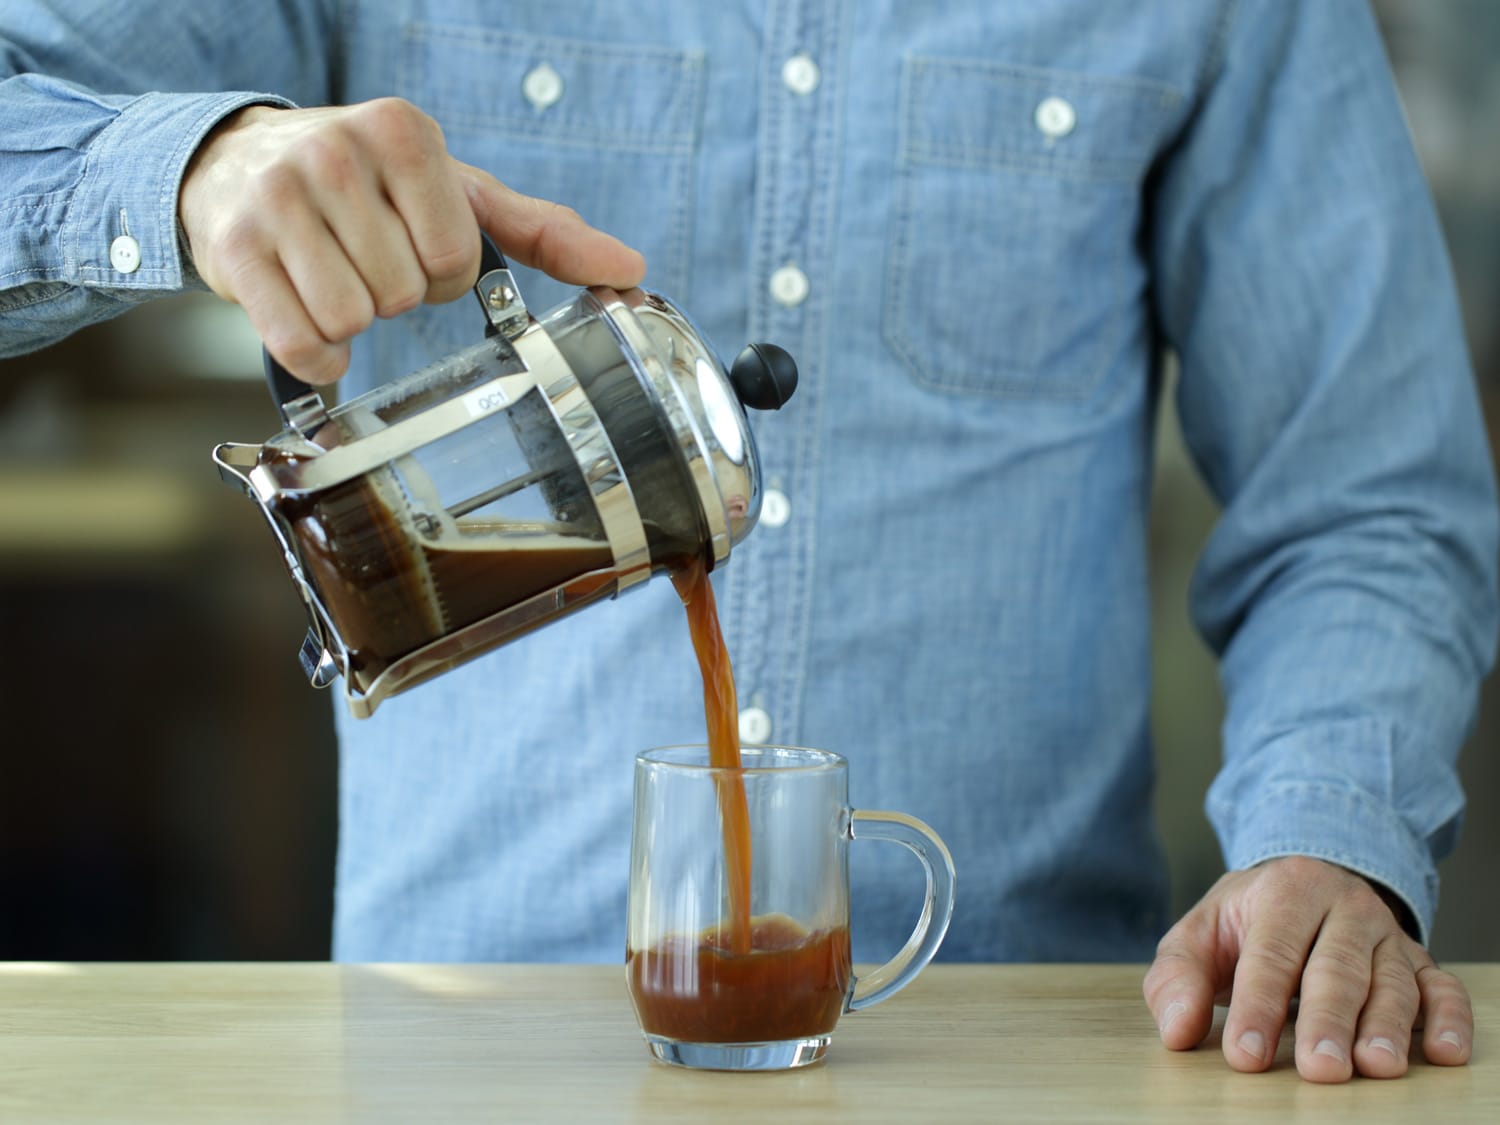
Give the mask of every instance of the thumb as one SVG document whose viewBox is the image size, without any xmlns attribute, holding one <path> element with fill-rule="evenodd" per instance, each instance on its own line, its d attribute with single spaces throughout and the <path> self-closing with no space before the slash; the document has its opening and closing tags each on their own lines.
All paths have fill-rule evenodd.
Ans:
<svg viewBox="0 0 1500 1125">
<path fill-rule="evenodd" d="M 1156 1022 L 1164 1045 L 1173 1050 L 1188 1050 L 1202 1043 L 1212 1024 L 1214 999 L 1220 988 L 1216 967 L 1218 948 L 1217 929 L 1212 918 L 1205 917 L 1200 908 L 1190 913 L 1168 932 L 1158 946 L 1156 957 L 1143 982 L 1143 994 Z"/>
<path fill-rule="evenodd" d="M 517 193 L 480 168 L 454 161 L 478 224 L 493 237 L 502 252 L 524 264 L 539 269 L 560 281 L 575 285 L 606 285 L 616 289 L 628 289 L 640 283 L 646 271 L 643 256 L 617 239 L 589 225 L 571 209 L 560 204 Z"/>
</svg>

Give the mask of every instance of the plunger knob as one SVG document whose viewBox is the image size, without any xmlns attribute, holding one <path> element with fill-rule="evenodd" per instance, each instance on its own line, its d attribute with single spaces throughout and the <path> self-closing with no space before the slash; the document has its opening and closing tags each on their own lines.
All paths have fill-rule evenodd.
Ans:
<svg viewBox="0 0 1500 1125">
<path fill-rule="evenodd" d="M 755 343 L 745 347 L 733 362 L 729 374 L 729 379 L 741 403 L 747 407 L 760 410 L 778 409 L 786 403 L 796 389 L 798 378 L 797 366 L 790 354 L 776 345 L 767 343 Z"/>
</svg>

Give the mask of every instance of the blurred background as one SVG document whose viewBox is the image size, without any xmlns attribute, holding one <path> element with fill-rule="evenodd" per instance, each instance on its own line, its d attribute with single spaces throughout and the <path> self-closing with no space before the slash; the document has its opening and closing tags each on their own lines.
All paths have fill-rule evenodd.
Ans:
<svg viewBox="0 0 1500 1125">
<path fill-rule="evenodd" d="M 0 362 L 0 711 L 6 726 L 0 805 L 0 959 L 166 960 L 321 959 L 328 957 L 336 818 L 336 768 L 329 695 L 310 691 L 294 657 L 306 621 L 257 512 L 215 478 L 206 453 L 221 440 L 262 440 L 274 429 L 255 340 L 237 309 L 201 294 L 154 303 L 35 355 Z M 1417 145 L 1437 199 L 1464 301 L 1467 330 L 1493 441 L 1500 422 L 1500 5 L 1489 0 L 1381 0 L 1376 4 Z M 1185 910 L 1223 871 L 1201 804 L 1218 762 L 1219 691 L 1213 664 L 1185 617 L 1187 582 L 1216 512 L 1181 449 L 1167 402 L 1154 519 L 1159 814 L 1172 863 L 1175 909 Z M 1441 960 L 1500 960 L 1500 903 L 1493 870 L 1500 853 L 1500 690 L 1492 680 L 1478 726 L 1461 761 L 1470 806 L 1460 850 L 1443 865 L 1443 903 L 1432 947 Z"/>
</svg>

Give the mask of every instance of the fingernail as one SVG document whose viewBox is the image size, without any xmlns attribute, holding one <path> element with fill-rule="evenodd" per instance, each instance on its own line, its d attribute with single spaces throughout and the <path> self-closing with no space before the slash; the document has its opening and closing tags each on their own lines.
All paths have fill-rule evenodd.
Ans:
<svg viewBox="0 0 1500 1125">
<path fill-rule="evenodd" d="M 1445 1031 L 1438 1036 L 1439 1040 L 1450 1044 L 1459 1051 L 1463 1051 L 1463 1043 L 1461 1038 L 1456 1032 L 1450 1031 Z"/>
<path fill-rule="evenodd" d="M 1260 1061 L 1264 1061 L 1265 1055 L 1265 1039 L 1259 1031 L 1252 1030 L 1244 1033 L 1237 1041 L 1237 1045 L 1240 1050 Z"/>
<path fill-rule="evenodd" d="M 1160 1032 L 1165 1035 L 1172 1025 L 1188 1008 L 1184 1001 L 1173 1001 L 1165 1009 L 1160 1026 Z"/>
<path fill-rule="evenodd" d="M 1369 1041 L 1369 1046 L 1374 1049 L 1378 1049 L 1386 1052 L 1394 1057 L 1399 1058 L 1395 1045 L 1389 1038 L 1374 1036 Z"/>
<path fill-rule="evenodd" d="M 1323 1039 L 1317 1043 L 1314 1049 L 1314 1053 L 1326 1056 L 1341 1062 L 1346 1061 L 1346 1055 L 1340 1046 L 1331 1040 Z"/>
</svg>

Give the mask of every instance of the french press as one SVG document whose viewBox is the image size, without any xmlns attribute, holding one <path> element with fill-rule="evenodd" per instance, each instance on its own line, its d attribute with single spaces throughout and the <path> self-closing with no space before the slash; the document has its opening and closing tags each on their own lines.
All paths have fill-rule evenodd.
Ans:
<svg viewBox="0 0 1500 1125">
<path fill-rule="evenodd" d="M 436 363 L 333 407 L 266 356 L 267 377 L 286 427 L 263 444 L 221 443 L 212 454 L 222 476 L 254 499 L 275 535 L 310 621 L 299 659 L 313 686 L 326 687 L 342 675 L 350 713 L 365 718 L 386 698 L 585 606 L 700 558 L 709 569 L 724 560 L 758 520 L 761 488 L 757 451 L 742 407 L 778 409 L 794 391 L 798 374 L 790 355 L 770 344 L 750 344 L 727 370 L 684 313 L 660 294 L 588 287 L 538 319 L 529 312 L 504 258 L 486 238 L 475 292 L 486 315 L 485 339 Z"/>
</svg>

